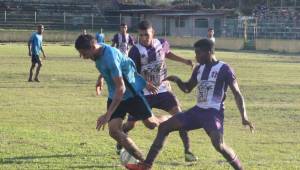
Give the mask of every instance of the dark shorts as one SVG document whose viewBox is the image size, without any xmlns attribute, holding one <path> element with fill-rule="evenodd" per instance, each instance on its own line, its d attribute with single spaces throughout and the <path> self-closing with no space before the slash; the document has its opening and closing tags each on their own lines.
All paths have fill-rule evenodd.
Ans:
<svg viewBox="0 0 300 170">
<path fill-rule="evenodd" d="M 168 112 L 175 107 L 180 105 L 179 104 L 178 101 L 176 97 L 173 93 L 168 91 L 169 92 L 166 92 L 160 93 L 156 95 L 146 95 L 145 97 L 149 104 L 152 110 L 153 107 L 154 108 L 166 111 L 167 112 Z M 128 117 L 128 121 L 137 121 L 135 118 L 129 115 Z"/>
<path fill-rule="evenodd" d="M 208 134 L 212 131 L 218 131 L 222 133 L 223 133 L 224 111 L 219 111 L 215 109 L 204 109 L 197 107 L 199 106 L 194 106 L 194 107 L 184 112 L 173 115 L 182 123 L 184 131 L 185 130 L 191 130 L 203 128 L 206 132 Z"/>
<path fill-rule="evenodd" d="M 31 58 L 31 62 L 35 64 L 37 63 L 41 63 L 41 61 L 38 55 L 32 55 Z"/>
<path fill-rule="evenodd" d="M 149 105 L 143 95 L 138 95 L 136 96 L 128 99 L 121 102 L 115 111 L 112 115 L 110 119 L 111 120 L 115 118 L 120 118 L 124 119 L 126 115 L 126 113 L 128 113 L 134 118 L 138 120 L 144 120 L 152 116 L 151 107 L 150 109 Z M 112 101 L 111 99 L 108 99 L 107 104 L 107 108 L 108 108 Z"/>
</svg>

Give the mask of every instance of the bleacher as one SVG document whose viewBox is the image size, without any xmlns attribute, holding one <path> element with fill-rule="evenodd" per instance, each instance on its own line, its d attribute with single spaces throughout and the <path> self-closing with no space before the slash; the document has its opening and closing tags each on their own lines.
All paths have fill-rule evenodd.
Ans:
<svg viewBox="0 0 300 170">
<path fill-rule="evenodd" d="M 0 0 L 0 10 L 1 19 L 5 14 L 6 11 L 6 19 L 2 19 L 0 21 L 0 26 L 3 28 L 22 28 L 24 29 L 31 28 L 37 23 L 43 23 L 47 29 L 71 29 L 75 26 L 79 26 L 79 27 L 85 23 L 91 23 L 93 19 L 97 19 L 97 24 L 94 25 L 96 26 L 103 22 L 107 22 L 103 15 L 103 11 L 99 8 L 98 4 L 94 4 L 95 1 L 91 0 L 82 1 L 76 0 L 60 0 L 62 1 L 55 0 L 51 1 L 43 0 Z"/>
</svg>

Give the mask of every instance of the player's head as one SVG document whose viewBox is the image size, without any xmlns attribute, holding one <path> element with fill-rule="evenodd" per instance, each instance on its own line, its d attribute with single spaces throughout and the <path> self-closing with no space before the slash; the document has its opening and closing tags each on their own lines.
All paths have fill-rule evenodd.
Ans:
<svg viewBox="0 0 300 170">
<path fill-rule="evenodd" d="M 75 47 L 83 58 L 86 59 L 94 59 L 97 54 L 97 48 L 96 50 L 97 43 L 96 39 L 92 36 L 88 34 L 86 35 L 81 34 L 76 40 L 75 43 Z"/>
<path fill-rule="evenodd" d="M 127 33 L 128 27 L 126 23 L 121 23 L 120 26 L 120 31 L 122 34 Z"/>
<path fill-rule="evenodd" d="M 87 30 L 85 29 L 83 29 L 82 33 L 83 35 L 87 35 Z"/>
<path fill-rule="evenodd" d="M 150 21 L 144 20 L 145 21 L 141 21 L 138 25 L 139 40 L 142 45 L 149 46 L 151 45 L 154 35 L 154 30 Z"/>
<path fill-rule="evenodd" d="M 37 30 L 38 34 L 42 34 L 44 31 L 44 26 L 41 24 L 40 23 L 37 27 Z"/>
<path fill-rule="evenodd" d="M 212 57 L 214 53 L 214 44 L 211 40 L 207 39 L 200 39 L 202 40 L 198 40 L 194 45 L 196 55 L 196 59 L 198 63 L 203 64 L 205 64 L 211 61 Z"/>
<path fill-rule="evenodd" d="M 213 37 L 214 35 L 214 29 L 213 28 L 209 28 L 208 31 L 208 37 Z"/>
</svg>

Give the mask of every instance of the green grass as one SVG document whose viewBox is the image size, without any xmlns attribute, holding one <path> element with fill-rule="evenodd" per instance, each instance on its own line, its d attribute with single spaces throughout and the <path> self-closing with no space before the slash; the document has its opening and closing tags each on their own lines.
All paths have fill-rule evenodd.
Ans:
<svg viewBox="0 0 300 170">
<path fill-rule="evenodd" d="M 30 62 L 25 44 L 10 44 L 8 45 L 0 45 L 0 169 L 122 169 L 114 149 L 115 142 L 108 136 L 107 129 L 98 133 L 95 129 L 95 125 L 98 115 L 105 112 L 106 98 L 106 89 L 103 95 L 99 97 L 95 96 L 94 85 L 98 74 L 92 62 L 80 59 L 73 46 L 46 45 L 44 48 L 48 58 L 44 63 L 40 77 L 41 83 L 26 83 Z M 252 134 L 241 125 L 241 120 L 230 91 L 226 102 L 225 123 L 225 142 L 236 151 L 243 163 L 246 169 L 300 169 L 300 57 L 296 56 L 255 53 L 231 52 L 217 52 L 217 57 L 228 63 L 235 69 L 241 89 L 245 98 L 249 117 L 256 124 L 256 133 Z M 212 147 L 207 136 L 202 129 L 190 132 L 192 151 L 201 158 L 198 163 L 192 164 L 185 163 L 183 157 L 183 148 L 178 133 L 174 133 L 169 136 L 167 143 L 155 163 L 154 169 L 194 170 L 205 169 L 219 170 L 231 169 L 221 156 Z M 146 155 L 157 130 L 147 130 L 140 122 L 136 129 L 129 133 Z M 169 74 L 176 74 L 184 79 L 188 79 L 192 70 L 186 66 L 173 62 L 168 62 Z M 181 102 L 183 109 L 187 109 L 195 104 L 195 92 L 184 94 L 173 84 L 173 89 Z M 192 59 L 194 55 L 192 50 L 175 49 L 173 52 Z"/>
</svg>

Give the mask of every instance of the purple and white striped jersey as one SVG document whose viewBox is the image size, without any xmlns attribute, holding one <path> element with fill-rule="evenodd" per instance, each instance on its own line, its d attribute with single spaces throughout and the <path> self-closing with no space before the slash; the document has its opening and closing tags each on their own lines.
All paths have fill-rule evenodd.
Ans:
<svg viewBox="0 0 300 170">
<path fill-rule="evenodd" d="M 197 82 L 197 106 L 201 108 L 206 109 L 213 108 L 219 110 L 223 110 L 224 108 L 224 101 L 226 97 L 226 92 L 228 88 L 229 84 L 230 84 L 236 80 L 236 77 L 233 70 L 230 67 L 230 66 L 221 61 L 218 61 L 211 64 L 206 64 L 198 65 L 194 70 L 192 76 L 192 81 Z"/>
<path fill-rule="evenodd" d="M 163 79 L 166 78 L 167 74 L 167 69 L 165 59 L 165 55 L 169 53 L 170 52 L 169 47 L 169 45 L 167 41 L 163 39 L 153 39 L 152 44 L 151 46 L 147 47 L 144 46 L 139 43 L 134 45 L 131 49 L 128 56 L 134 61 L 137 67 L 138 72 L 148 81 L 152 82 L 153 84 L 159 88 L 158 94 L 159 93 L 165 92 L 170 90 L 170 86 L 169 82 L 166 81 L 162 82 Z M 146 89 L 144 89 L 144 94 L 147 95 L 152 94 Z"/>
<path fill-rule="evenodd" d="M 116 42 L 116 47 L 124 54 L 127 56 L 128 55 L 129 45 L 133 45 L 134 44 L 134 40 L 132 36 L 127 33 L 128 34 L 124 34 L 118 33 L 116 34 L 115 34 L 112 40 L 115 44 Z"/>
</svg>

